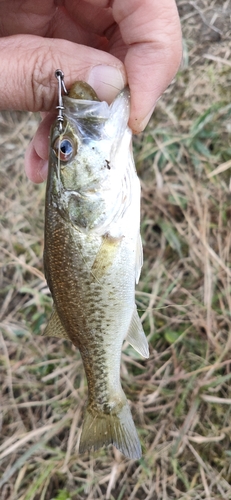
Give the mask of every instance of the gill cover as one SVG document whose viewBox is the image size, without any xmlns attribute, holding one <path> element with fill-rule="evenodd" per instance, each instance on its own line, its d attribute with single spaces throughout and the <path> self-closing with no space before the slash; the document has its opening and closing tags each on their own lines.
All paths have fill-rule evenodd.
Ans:
<svg viewBox="0 0 231 500">
<path fill-rule="evenodd" d="M 133 160 L 130 154 L 131 132 L 127 127 L 130 97 L 129 89 L 125 88 L 116 98 L 110 106 L 105 102 L 100 102 L 92 88 L 84 82 L 77 82 L 70 91 L 69 95 L 63 98 L 64 109 L 63 116 L 62 129 L 60 133 L 59 116 L 51 132 L 51 147 L 49 180 L 52 200 L 63 217 L 81 230 L 95 230 L 103 234 L 112 222 L 118 220 L 130 202 L 130 175 L 129 162 Z"/>
</svg>

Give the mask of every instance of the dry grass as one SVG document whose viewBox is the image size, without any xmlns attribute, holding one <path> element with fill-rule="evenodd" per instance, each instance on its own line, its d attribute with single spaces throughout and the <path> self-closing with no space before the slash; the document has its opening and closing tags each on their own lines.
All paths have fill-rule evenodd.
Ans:
<svg viewBox="0 0 231 500">
<path fill-rule="evenodd" d="M 44 339 L 39 336 L 51 309 L 51 300 L 42 272 L 44 186 L 34 186 L 27 181 L 23 172 L 23 152 L 37 125 L 37 118 L 24 114 L 2 113 L 0 124 L 1 217 L 0 362 L 1 395 L 0 478 L 1 500 L 148 500 L 231 499 L 231 344 L 230 325 L 231 321 L 230 264 L 231 234 L 230 181 L 231 153 L 230 136 L 231 126 L 230 29 L 231 1 L 203 0 L 191 2 L 180 0 L 179 4 L 184 36 L 184 64 L 174 83 L 163 97 L 145 133 L 135 139 L 135 151 L 138 171 L 142 181 L 142 234 L 144 245 L 145 261 L 136 299 L 151 348 L 149 361 L 142 361 L 131 347 L 125 346 L 122 363 L 122 383 L 130 401 L 143 448 L 143 458 L 139 461 L 127 461 L 115 448 L 103 449 L 94 454 L 78 456 L 78 448 L 83 406 L 86 396 L 86 383 L 79 353 L 69 342 L 53 339 Z"/>
</svg>

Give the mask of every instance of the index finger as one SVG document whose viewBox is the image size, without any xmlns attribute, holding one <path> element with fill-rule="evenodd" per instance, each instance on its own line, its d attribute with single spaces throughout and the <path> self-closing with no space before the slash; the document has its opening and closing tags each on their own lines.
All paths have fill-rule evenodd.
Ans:
<svg viewBox="0 0 231 500">
<path fill-rule="evenodd" d="M 136 134 L 144 129 L 154 109 L 156 102 L 172 80 L 180 65 L 182 54 L 181 27 L 175 0 L 130 0 L 128 3 L 123 0 L 115 0 L 113 4 L 113 15 L 120 28 L 121 35 L 128 49 L 124 62 L 131 92 L 131 111 L 129 125 Z"/>
</svg>

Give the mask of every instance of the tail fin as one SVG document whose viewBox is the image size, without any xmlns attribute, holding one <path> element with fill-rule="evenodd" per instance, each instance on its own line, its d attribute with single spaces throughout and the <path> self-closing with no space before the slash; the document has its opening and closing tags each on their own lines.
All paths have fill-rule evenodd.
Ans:
<svg viewBox="0 0 231 500">
<path fill-rule="evenodd" d="M 137 459 L 141 458 L 141 447 L 135 426 L 132 417 L 127 401 L 116 413 L 116 407 L 114 407 L 111 413 L 96 412 L 87 407 L 84 419 L 82 432 L 80 440 L 79 452 L 81 453 L 92 448 L 96 450 L 102 446 L 112 444 L 129 459 Z"/>
</svg>

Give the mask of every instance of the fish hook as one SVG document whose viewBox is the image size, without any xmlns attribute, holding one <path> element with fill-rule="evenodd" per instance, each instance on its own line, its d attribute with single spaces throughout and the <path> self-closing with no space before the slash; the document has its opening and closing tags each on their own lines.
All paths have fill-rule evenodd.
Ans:
<svg viewBox="0 0 231 500">
<path fill-rule="evenodd" d="M 59 123 L 59 132 L 61 133 L 62 131 L 64 118 L 63 115 L 64 105 L 63 107 L 62 91 L 62 89 L 65 94 L 68 94 L 64 81 L 64 74 L 62 70 L 58 69 L 55 72 L 55 77 L 57 78 L 58 82 L 58 104 L 56 107 L 57 110 L 58 108 L 58 114 L 57 119 Z"/>
</svg>

